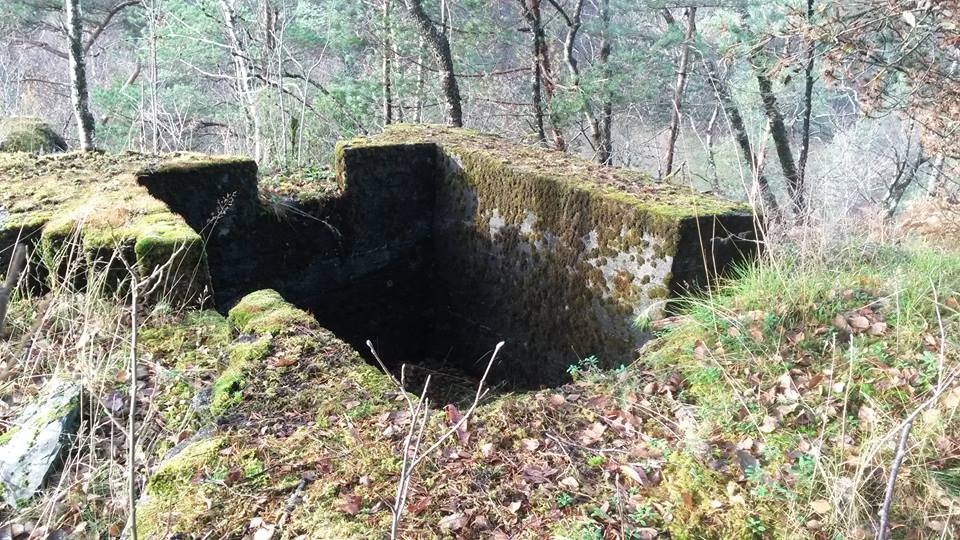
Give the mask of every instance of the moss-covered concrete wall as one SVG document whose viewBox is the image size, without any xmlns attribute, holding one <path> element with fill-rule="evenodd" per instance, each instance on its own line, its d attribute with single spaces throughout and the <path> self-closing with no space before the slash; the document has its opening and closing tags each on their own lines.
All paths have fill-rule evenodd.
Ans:
<svg viewBox="0 0 960 540">
<path fill-rule="evenodd" d="M 145 277 L 174 256 L 168 289 L 193 299 L 214 293 L 218 308 L 227 308 L 249 291 L 271 287 L 299 307 L 309 309 L 323 325 L 362 352 L 369 338 L 388 363 L 437 361 L 474 371 L 484 367 L 479 359 L 501 338 L 508 343 L 494 377 L 529 385 L 552 384 L 563 379 L 568 366 L 593 355 L 606 366 L 629 362 L 646 335 L 635 321 L 661 315 L 669 295 L 699 281 L 753 250 L 753 218 L 747 207 L 653 181 L 637 172 L 603 167 L 567 154 L 513 144 L 493 136 L 439 127 L 399 125 L 377 137 L 343 142 L 337 149 L 336 170 L 339 187 L 304 206 L 258 197 L 255 163 L 242 158 L 183 155 L 156 156 L 79 153 L 45 156 L 10 154 L 0 158 L 0 265 L 17 234 L 23 233 L 43 250 L 46 262 L 60 273 L 71 270 L 61 264 L 77 251 L 87 263 L 112 260 L 120 279 L 125 271 L 114 255 L 121 254 Z"/>
<path fill-rule="evenodd" d="M 218 207 L 205 199 L 217 200 L 230 190 L 216 179 L 224 170 L 241 170 L 239 184 L 247 186 L 247 198 L 255 199 L 256 185 L 255 166 L 249 159 L 181 153 L 156 156 L 131 153 L 113 155 L 97 152 L 39 155 L 19 153 L 0 154 L 0 267 L 5 268 L 17 238 L 34 247 L 37 277 L 42 278 L 51 270 L 85 283 L 91 267 L 101 268 L 107 275 L 107 286 L 127 278 L 126 264 L 134 267 L 140 278 L 163 278 L 154 289 L 155 295 L 171 300 L 195 302 L 210 294 L 210 278 L 203 229 L 191 227 L 189 213 L 181 214 L 150 193 L 167 184 L 167 191 L 198 200 L 200 206 Z M 190 181 L 193 186 L 175 183 L 177 179 Z M 154 274 L 162 266 L 164 272 Z"/>
<path fill-rule="evenodd" d="M 424 142 L 431 142 L 434 159 L 430 283 L 430 334 L 423 338 L 432 350 L 469 366 L 501 339 L 507 340 L 499 375 L 528 386 L 561 381 L 568 366 L 592 355 L 608 366 L 632 361 L 635 348 L 647 337 L 636 320 L 662 316 L 669 294 L 696 284 L 754 249 L 753 218 L 749 208 L 667 184 L 657 184 L 637 172 L 602 167 L 567 154 L 514 145 L 492 136 L 448 128 L 400 125 L 389 129 L 382 137 L 345 142 L 338 151 L 340 174 L 347 177 L 375 176 L 362 181 L 368 184 L 390 181 L 392 166 L 404 166 L 396 157 L 398 149 L 422 148 Z M 353 162 L 377 162 L 377 170 L 352 171 Z M 420 178 L 419 185 L 430 184 L 431 178 Z"/>
</svg>

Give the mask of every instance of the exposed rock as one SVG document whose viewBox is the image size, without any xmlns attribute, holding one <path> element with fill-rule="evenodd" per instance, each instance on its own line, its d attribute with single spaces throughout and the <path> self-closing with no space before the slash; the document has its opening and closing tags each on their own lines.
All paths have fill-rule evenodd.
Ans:
<svg viewBox="0 0 960 540">
<path fill-rule="evenodd" d="M 37 118 L 29 117 L 12 117 L 0 123 L 0 152 L 26 152 L 42 154 L 67 151 L 67 145 L 63 138 L 47 123 Z"/>
<path fill-rule="evenodd" d="M 37 400 L 32 403 L 18 416 L 13 425 L 0 438 L 0 481 L 4 490 L 4 499 L 15 508 L 19 503 L 32 497 L 59 465 L 62 455 L 71 445 L 78 426 L 81 389 L 75 383 L 55 378 L 49 382 Z"/>
</svg>

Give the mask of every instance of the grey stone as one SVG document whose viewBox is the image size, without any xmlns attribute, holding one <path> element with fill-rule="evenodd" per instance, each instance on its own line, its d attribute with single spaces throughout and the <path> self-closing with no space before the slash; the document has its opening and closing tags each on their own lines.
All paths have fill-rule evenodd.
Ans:
<svg viewBox="0 0 960 540">
<path fill-rule="evenodd" d="M 36 494 L 59 465 L 63 454 L 73 442 L 78 425 L 81 390 L 77 384 L 62 379 L 54 378 L 45 387 L 38 398 L 25 408 L 8 431 L 0 437 L 0 480 L 5 501 L 14 507 Z"/>
<path fill-rule="evenodd" d="M 0 122 L 0 152 L 28 152 L 41 154 L 63 152 L 67 150 L 67 145 L 63 138 L 55 131 L 51 125 L 38 118 L 28 117 L 13 117 Z"/>
</svg>

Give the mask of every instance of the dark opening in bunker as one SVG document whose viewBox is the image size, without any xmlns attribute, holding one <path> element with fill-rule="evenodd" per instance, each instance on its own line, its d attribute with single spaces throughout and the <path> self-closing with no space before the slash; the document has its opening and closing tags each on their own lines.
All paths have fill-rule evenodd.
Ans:
<svg viewBox="0 0 960 540">
<path fill-rule="evenodd" d="M 207 254 L 218 309 L 226 310 L 244 294 L 263 288 L 276 289 L 286 300 L 313 313 L 317 320 L 369 359 L 368 338 L 388 365 L 425 364 L 477 376 L 497 341 L 506 341 L 491 379 L 527 389 L 564 382 L 568 366 L 593 355 L 603 367 L 632 362 L 637 346 L 649 337 L 637 320 L 661 315 L 667 298 L 755 250 L 753 215 L 739 207 L 689 192 L 662 188 L 646 198 L 615 184 L 604 186 L 584 175 L 582 182 L 559 174 L 548 153 L 538 163 L 527 154 L 497 154 L 486 150 L 491 141 L 481 137 L 454 146 L 437 142 L 384 141 L 341 145 L 337 156 L 338 193 L 306 201 L 271 201 L 257 196 L 255 172 L 224 172 L 219 178 L 203 179 L 218 189 L 198 198 L 195 178 L 177 172 L 143 176 L 139 181 L 197 229 L 208 233 Z"/>
</svg>

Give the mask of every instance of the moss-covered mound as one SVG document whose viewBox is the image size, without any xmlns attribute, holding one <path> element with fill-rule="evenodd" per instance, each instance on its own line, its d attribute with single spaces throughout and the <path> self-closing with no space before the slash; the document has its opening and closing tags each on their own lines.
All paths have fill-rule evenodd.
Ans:
<svg viewBox="0 0 960 540">
<path fill-rule="evenodd" d="M 67 145 L 63 138 L 47 123 L 37 118 L 27 117 L 13 117 L 0 122 L 0 152 L 23 152 L 43 154 L 67 151 Z"/>
<path fill-rule="evenodd" d="M 321 330 L 309 315 L 290 306 L 272 290 L 252 292 L 230 311 L 229 320 L 239 336 L 226 348 L 227 357 L 212 380 L 209 407 L 210 417 L 219 418 L 217 430 L 202 430 L 161 465 L 151 477 L 139 513 L 141 532 L 146 538 L 165 538 L 178 532 L 215 531 L 228 535 L 244 529 L 252 517 L 261 516 L 272 527 L 283 518 L 291 529 L 312 533 L 314 538 L 366 538 L 384 525 L 383 517 L 356 520 L 338 510 L 337 499 L 349 488 L 333 478 L 354 478 L 362 471 L 380 483 L 387 483 L 397 461 L 376 440 L 373 416 L 392 409 L 389 380 L 326 330 Z M 286 501 L 294 491 L 310 503 L 287 508 Z M 369 446 L 359 444 L 360 430 L 372 438 Z"/>
<path fill-rule="evenodd" d="M 247 163 L 244 158 L 175 154 L 155 156 L 132 153 L 113 155 L 96 152 L 75 152 L 56 155 L 0 154 L 0 264 L 4 264 L 10 253 L 10 246 L 19 238 L 37 247 L 47 268 L 62 273 L 82 273 L 82 268 L 96 261 L 117 268 L 121 274 L 128 264 L 143 278 L 153 276 L 156 269 L 161 267 L 164 283 L 158 290 L 185 298 L 197 298 L 210 283 L 201 236 L 165 204 L 152 196 L 141 184 L 143 176 L 174 167 L 192 171 L 201 182 L 206 170 L 227 163 Z"/>
</svg>

